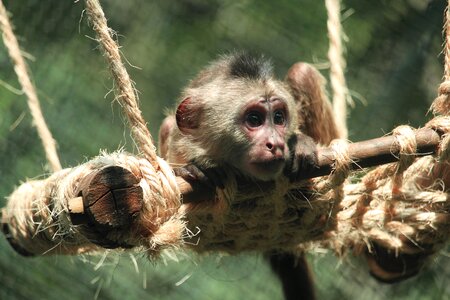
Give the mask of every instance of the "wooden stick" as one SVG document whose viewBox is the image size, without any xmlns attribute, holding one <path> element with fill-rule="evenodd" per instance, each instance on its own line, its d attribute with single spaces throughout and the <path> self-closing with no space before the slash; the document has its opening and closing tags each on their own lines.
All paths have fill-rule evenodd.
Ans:
<svg viewBox="0 0 450 300">
<path fill-rule="evenodd" d="M 116 232 L 122 233 L 132 226 L 134 217 L 138 215 L 142 206 L 143 198 L 143 193 L 138 183 L 141 180 L 129 171 L 119 166 L 112 166 L 94 171 L 89 175 L 82 179 L 78 187 L 77 197 L 70 199 L 68 205 L 71 219 L 73 224 L 80 225 L 79 229 L 85 237 L 94 243 L 105 248 L 128 248 L 134 246 L 108 237 L 122 236 Z M 400 148 L 394 135 L 350 144 L 348 148 L 348 152 L 352 162 L 349 167 L 353 170 L 398 161 Z M 196 204 L 215 200 L 216 188 L 211 188 L 194 181 L 188 182 L 181 177 L 177 177 L 178 186 L 182 194 L 182 203 L 188 205 L 192 205 L 196 208 Z M 415 131 L 417 148 L 416 155 L 423 156 L 435 153 L 441 140 L 440 135 L 433 129 L 424 128 Z M 300 185 L 302 180 L 330 174 L 334 160 L 334 154 L 332 148 L 323 148 L 318 150 L 318 165 L 316 169 L 304 172 L 298 182 Z M 237 179 L 239 183 L 239 195 L 251 199 L 265 194 L 274 188 L 273 182 L 267 182 L 263 184 Z M 14 240 L 9 240 L 12 246 L 21 251 Z M 293 182 L 293 188 L 297 185 Z"/>
<path fill-rule="evenodd" d="M 396 138 L 392 135 L 354 143 L 349 145 L 349 154 L 352 161 L 350 165 L 350 170 L 355 170 L 384 164 L 398 161 L 399 150 L 399 146 L 396 142 Z M 417 149 L 416 156 L 422 156 L 434 154 L 441 139 L 440 135 L 434 129 L 422 128 L 415 131 L 415 135 L 417 144 Z M 299 180 L 309 179 L 330 174 L 334 160 L 333 152 L 331 148 L 322 148 L 318 150 L 318 167 L 312 170 L 306 171 L 300 176 Z M 214 199 L 214 191 L 208 188 L 203 186 L 199 189 L 197 186 L 193 186 L 181 178 L 177 178 L 183 198 L 183 203 L 197 202 L 200 195 L 202 198 Z"/>
<path fill-rule="evenodd" d="M 349 152 L 352 162 L 349 169 L 353 170 L 380 165 L 393 162 L 398 161 L 399 147 L 394 136 L 386 136 L 369 140 L 353 143 L 349 145 Z M 435 153 L 441 139 L 438 133 L 432 129 L 426 128 L 422 128 L 415 131 L 415 135 L 417 144 L 417 149 L 416 156 L 423 156 Z M 329 148 L 323 148 L 318 151 L 318 168 L 304 173 L 301 179 L 313 178 L 330 174 L 334 159 L 332 150 Z"/>
<path fill-rule="evenodd" d="M 399 147 L 394 136 L 386 136 L 369 140 L 353 143 L 349 145 L 349 152 L 352 162 L 349 169 L 355 170 L 379 165 L 397 161 L 399 153 Z M 182 177 L 177 177 L 177 182 L 183 197 L 183 203 L 198 203 L 209 200 L 214 199 L 215 195 L 215 190 L 206 186 L 198 184 L 194 182 L 186 182 Z M 426 128 L 415 130 L 415 134 L 417 145 L 417 156 L 423 156 L 435 153 L 441 139 L 439 134 L 432 129 Z M 313 178 L 330 174 L 334 160 L 333 152 L 331 148 L 322 148 L 318 150 L 318 167 L 312 170 L 306 171 L 301 175 L 299 180 Z M 87 208 L 85 203 L 83 207 L 82 196 L 69 200 L 69 208 L 74 214 L 83 214 L 84 210 L 81 207 Z M 265 186 L 270 189 L 271 185 L 258 185 L 261 193 Z M 87 185 L 85 189 L 95 190 L 97 188 Z M 134 179 L 127 178 L 127 182 Z M 252 189 L 251 184 L 248 189 Z M 90 212 L 92 208 L 87 209 Z M 99 194 L 103 195 L 104 191 Z M 108 177 L 112 177 L 109 173 Z M 93 216 L 94 220 L 97 217 Z M 117 178 L 114 180 L 121 180 Z"/>
</svg>

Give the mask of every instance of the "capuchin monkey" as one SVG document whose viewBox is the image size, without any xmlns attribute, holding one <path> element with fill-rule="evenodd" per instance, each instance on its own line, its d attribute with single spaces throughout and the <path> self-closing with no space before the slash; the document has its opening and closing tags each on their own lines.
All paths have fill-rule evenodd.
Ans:
<svg viewBox="0 0 450 300">
<path fill-rule="evenodd" d="M 324 95 L 322 87 L 324 81 L 320 74 L 310 65 L 301 63 L 294 65 L 289 71 L 286 82 L 279 81 L 273 77 L 271 63 L 262 57 L 254 57 L 244 53 L 240 53 L 222 57 L 205 68 L 188 86 L 184 91 L 175 113 L 164 120 L 160 130 L 160 155 L 173 165 L 189 165 L 177 171 L 189 178 L 213 180 L 206 175 L 216 176 L 211 170 L 229 168 L 251 179 L 266 181 L 276 179 L 283 173 L 294 179 L 302 167 L 314 166 L 316 162 L 316 143 L 328 144 L 337 134 L 329 103 Z"/>
<path fill-rule="evenodd" d="M 327 145 L 333 140 L 340 137 L 334 119 L 330 104 L 324 91 L 325 80 L 315 68 L 305 63 L 296 63 L 290 68 L 284 81 L 276 80 L 273 75 L 271 63 L 263 57 L 255 57 L 245 53 L 237 53 L 219 58 L 199 73 L 185 89 L 175 113 L 166 117 L 160 129 L 160 155 L 174 166 L 181 166 L 174 169 L 175 174 L 189 181 L 193 181 L 213 187 L 224 188 L 225 168 L 250 179 L 261 181 L 271 181 L 283 175 L 294 181 L 305 168 L 314 168 L 317 161 L 316 152 L 316 144 Z M 305 256 L 286 252 L 274 252 L 266 253 L 273 271 L 279 278 L 282 284 L 285 299 L 315 299 L 314 284 Z M 375 252 L 366 255 L 371 274 L 380 281 L 393 283 L 415 275 L 423 265 L 424 260 L 422 256 L 401 254 L 397 255 L 373 242 Z"/>
<path fill-rule="evenodd" d="M 261 56 L 257 57 L 244 53 L 237 53 L 231 55 L 223 56 L 209 65 L 197 75 L 185 89 L 175 113 L 166 117 L 160 129 L 160 155 L 173 165 L 184 166 L 174 169 L 175 173 L 188 181 L 193 180 L 199 181 L 211 186 L 223 188 L 224 169 L 231 170 L 250 179 L 262 181 L 270 181 L 282 176 L 287 176 L 294 181 L 305 168 L 314 168 L 317 162 L 316 151 L 317 144 L 328 145 L 331 140 L 339 137 L 330 104 L 324 92 L 325 80 L 315 68 L 305 63 L 294 64 L 288 72 L 285 82 L 274 78 L 270 61 Z M 281 280 L 285 299 L 315 299 L 312 278 L 305 257 L 285 252 L 267 253 L 271 267 Z"/>
</svg>

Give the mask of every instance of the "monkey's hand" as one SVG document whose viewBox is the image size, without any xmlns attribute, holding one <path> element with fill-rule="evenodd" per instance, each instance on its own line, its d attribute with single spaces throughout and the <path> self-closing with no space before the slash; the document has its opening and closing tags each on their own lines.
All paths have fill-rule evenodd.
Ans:
<svg viewBox="0 0 450 300">
<path fill-rule="evenodd" d="M 317 145 L 312 138 L 302 133 L 298 133 L 288 142 L 290 150 L 290 159 L 288 160 L 284 170 L 284 174 L 292 181 L 296 181 L 300 178 L 302 173 L 310 171 L 318 166 L 317 149 Z"/>
<path fill-rule="evenodd" d="M 213 189 L 217 187 L 224 190 L 224 182 L 226 179 L 226 173 L 222 169 L 217 167 L 209 168 L 202 168 L 194 163 L 191 163 L 182 167 L 178 167 L 173 169 L 176 176 L 180 176 L 181 177 L 188 182 L 192 184 L 198 184 L 206 186 Z"/>
</svg>

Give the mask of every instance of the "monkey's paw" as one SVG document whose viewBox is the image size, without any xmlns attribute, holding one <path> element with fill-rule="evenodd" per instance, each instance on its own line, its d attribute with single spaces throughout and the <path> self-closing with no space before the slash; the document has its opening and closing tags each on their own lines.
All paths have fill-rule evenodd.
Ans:
<svg viewBox="0 0 450 300">
<path fill-rule="evenodd" d="M 294 145 L 291 145 L 292 149 L 293 149 L 290 161 L 289 160 L 283 173 L 292 181 L 295 181 L 301 178 L 303 173 L 309 173 L 314 169 L 318 167 L 317 146 L 312 138 L 303 134 L 298 134 Z"/>
<path fill-rule="evenodd" d="M 210 188 L 214 188 L 218 187 L 221 189 L 225 189 L 224 183 L 226 179 L 226 173 L 222 169 L 218 168 L 206 168 L 204 169 L 194 164 L 189 164 L 182 167 L 178 167 L 173 169 L 176 176 L 180 176 L 189 183 L 198 184 L 204 185 Z"/>
</svg>

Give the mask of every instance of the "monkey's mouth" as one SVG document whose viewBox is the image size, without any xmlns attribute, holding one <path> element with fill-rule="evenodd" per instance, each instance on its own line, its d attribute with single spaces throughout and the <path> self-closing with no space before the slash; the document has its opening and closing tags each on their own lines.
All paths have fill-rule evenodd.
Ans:
<svg viewBox="0 0 450 300">
<path fill-rule="evenodd" d="M 285 164 L 285 159 L 283 158 L 279 158 L 275 159 L 263 160 L 254 161 L 250 162 L 250 164 L 251 170 L 254 176 L 260 179 L 267 180 L 273 179 L 278 176 L 280 171 L 282 170 Z"/>
</svg>

